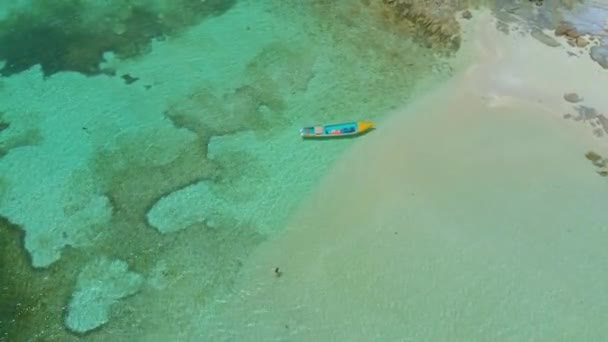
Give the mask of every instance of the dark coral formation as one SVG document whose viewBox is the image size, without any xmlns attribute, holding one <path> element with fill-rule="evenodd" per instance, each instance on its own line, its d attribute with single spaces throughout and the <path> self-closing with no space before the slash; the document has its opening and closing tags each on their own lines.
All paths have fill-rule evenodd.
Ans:
<svg viewBox="0 0 608 342">
<path fill-rule="evenodd" d="M 249 84 L 241 86 L 228 93 L 217 96 L 210 89 L 203 87 L 195 91 L 187 98 L 175 103 L 166 110 L 165 114 L 177 128 L 187 128 L 197 135 L 201 140 L 206 142 L 212 135 L 217 136 L 231 134 L 244 130 L 263 131 L 277 128 L 277 124 L 285 119 L 281 117 L 286 106 L 279 93 L 259 84 Z M 205 115 L 201 115 L 204 110 Z"/>
<path fill-rule="evenodd" d="M 463 6 L 458 2 L 432 2 L 409 0 L 383 0 L 384 4 L 390 7 L 395 12 L 391 19 L 398 22 L 402 21 L 409 25 L 414 38 L 429 47 L 450 52 L 459 49 L 461 39 L 459 25 L 455 18 L 454 13 Z"/>
<path fill-rule="evenodd" d="M 131 5 L 126 2 L 117 1 L 115 8 L 105 10 L 103 14 L 95 15 L 88 2 L 79 0 L 65 1 L 48 1 L 41 0 L 33 2 L 33 8 L 14 12 L 4 21 L 0 23 L 0 60 L 7 61 L 0 71 L 0 75 L 9 76 L 26 70 L 35 65 L 40 65 L 45 76 L 49 76 L 62 71 L 73 71 L 89 75 L 95 75 L 104 72 L 98 65 L 104 61 L 104 52 L 113 52 L 120 58 L 130 58 L 146 53 L 152 39 L 174 35 L 184 28 L 194 24 L 208 16 L 222 14 L 234 5 L 237 0 L 183 0 L 175 1 L 168 10 L 157 10 L 153 6 Z"/>
<path fill-rule="evenodd" d="M 592 163 L 598 170 L 596 171 L 599 175 L 604 176 L 608 176 L 608 158 L 604 158 L 600 155 L 592 151 L 590 151 L 585 154 L 586 159 L 587 159 L 592 162 Z"/>
<path fill-rule="evenodd" d="M 92 169 L 97 178 L 101 180 L 102 190 L 112 204 L 113 214 L 109 225 L 103 231 L 96 246 L 92 246 L 88 251 L 94 254 L 112 255 L 125 261 L 138 272 L 146 272 L 158 251 L 163 249 L 162 237 L 147 222 L 146 213 L 159 199 L 186 186 L 213 177 L 212 168 L 206 160 L 207 140 L 189 139 L 171 127 L 167 128 L 140 132 L 136 135 L 126 136 L 117 142 L 113 148 L 98 150 Z M 148 146 L 147 150 L 142 152 L 141 146 Z M 121 235 L 119 241 L 114 238 Z M 165 158 L 170 154 L 171 159 Z"/>
<path fill-rule="evenodd" d="M 61 261 L 44 270 L 34 270 L 31 266 L 28 253 L 22 248 L 24 234 L 21 228 L 14 224 L 4 217 L 0 217 L 0 323 L 0 341 L 73 341 L 65 334 L 61 320 L 61 313 L 67 297 L 69 296 L 73 279 L 71 275 L 75 270 L 75 265 L 66 260 Z M 66 252 L 70 255 L 74 250 Z M 56 272 L 62 271 L 60 275 Z"/>
<path fill-rule="evenodd" d="M 491 10 L 498 20 L 496 24 L 498 28 L 504 32 L 509 33 L 508 23 L 515 22 L 531 29 L 532 35 L 546 44 L 552 46 L 559 46 L 559 43 L 541 31 L 546 28 L 553 29 L 557 28 L 556 35 L 565 35 L 571 45 L 579 47 L 587 47 L 591 42 L 583 36 L 584 32 L 578 32 L 571 24 L 563 30 L 558 27 L 563 20 L 563 10 L 572 10 L 576 5 L 581 4 L 581 0 L 563 0 L 548 2 L 540 0 L 531 0 L 527 2 L 523 2 L 516 0 L 468 0 L 460 1 L 390 0 L 382 0 L 386 7 L 391 9 L 392 15 L 386 16 L 394 23 L 402 24 L 406 22 L 408 36 L 412 36 L 421 43 L 432 48 L 450 52 L 458 49 L 460 44 L 460 28 L 456 19 L 456 13 L 462 10 L 461 17 L 469 20 L 472 16 L 470 8 L 487 8 Z M 592 57 L 601 64 L 608 64 L 600 55 L 599 47 L 595 47 L 592 51 Z"/>
<path fill-rule="evenodd" d="M 595 108 L 582 105 L 574 106 L 574 108 L 578 113 L 576 116 L 569 113 L 562 116 L 566 119 L 571 119 L 575 121 L 582 121 L 588 123 L 592 127 L 595 135 L 599 137 L 603 136 L 608 133 L 608 117 L 604 114 L 598 112 Z"/>
</svg>

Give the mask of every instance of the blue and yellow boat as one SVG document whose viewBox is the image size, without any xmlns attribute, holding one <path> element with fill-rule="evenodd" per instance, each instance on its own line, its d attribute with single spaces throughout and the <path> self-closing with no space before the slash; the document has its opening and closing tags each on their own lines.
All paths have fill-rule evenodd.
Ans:
<svg viewBox="0 0 608 342">
<path fill-rule="evenodd" d="M 359 135 L 368 131 L 374 127 L 374 123 L 370 121 L 354 121 L 352 122 L 334 124 L 320 125 L 311 126 L 300 129 L 300 135 L 304 138 L 327 138 L 349 136 Z"/>
</svg>

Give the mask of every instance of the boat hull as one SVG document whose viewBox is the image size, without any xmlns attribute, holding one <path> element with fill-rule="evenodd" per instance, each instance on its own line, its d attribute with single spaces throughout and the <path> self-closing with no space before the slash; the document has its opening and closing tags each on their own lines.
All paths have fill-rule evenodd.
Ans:
<svg viewBox="0 0 608 342">
<path fill-rule="evenodd" d="M 359 135 L 368 131 L 374 127 L 374 123 L 370 121 L 356 121 L 352 122 L 348 122 L 335 124 L 320 125 L 305 127 L 299 130 L 302 138 L 311 138 L 316 139 L 354 136 Z"/>
</svg>

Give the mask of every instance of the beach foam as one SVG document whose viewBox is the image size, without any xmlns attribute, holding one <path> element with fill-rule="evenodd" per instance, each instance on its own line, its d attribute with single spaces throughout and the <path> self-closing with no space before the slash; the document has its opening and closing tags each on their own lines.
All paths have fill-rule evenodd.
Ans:
<svg viewBox="0 0 608 342">
<path fill-rule="evenodd" d="M 576 339 L 593 340 L 603 336 L 608 302 L 602 299 L 608 284 L 603 273 L 608 233 L 603 205 L 608 198 L 608 186 L 583 156 L 588 149 L 606 150 L 605 138 L 594 137 L 585 124 L 562 120 L 563 112 L 573 106 L 562 99 L 564 92 L 577 91 L 598 111 L 608 110 L 608 103 L 602 92 L 608 85 L 608 76 L 591 60 L 571 58 L 530 38 L 512 37 L 498 32 L 489 14 L 476 11 L 466 31 L 463 51 L 473 51 L 473 56 L 461 56 L 464 66 L 471 57 L 474 62 L 445 86 L 399 111 L 354 146 L 338 163 L 296 215 L 283 235 L 261 246 L 245 266 L 233 297 L 218 305 L 217 315 L 205 317 L 204 336 L 240 340 L 433 340 Z M 276 277 L 274 267 L 279 267 L 283 275 Z"/>
</svg>

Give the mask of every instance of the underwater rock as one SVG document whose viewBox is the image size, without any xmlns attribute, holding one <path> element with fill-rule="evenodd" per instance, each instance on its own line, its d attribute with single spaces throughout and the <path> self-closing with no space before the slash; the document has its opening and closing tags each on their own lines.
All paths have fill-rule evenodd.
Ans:
<svg viewBox="0 0 608 342">
<path fill-rule="evenodd" d="M 581 36 L 582 35 L 578 31 L 574 25 L 568 22 L 563 21 L 559 23 L 555 29 L 555 35 L 558 36 L 565 36 L 571 38 L 577 38 Z"/>
<path fill-rule="evenodd" d="M 111 260 L 105 257 L 100 257 L 84 267 L 78 276 L 76 289 L 69 303 L 65 324 L 68 329 L 77 333 L 83 333 L 98 328 L 109 321 L 111 308 L 121 299 L 134 294 L 140 290 L 144 282 L 144 278 L 139 274 L 129 271 L 127 263 L 121 260 Z"/>
<path fill-rule="evenodd" d="M 124 80 L 125 84 L 129 85 L 139 80 L 139 78 L 137 77 L 135 77 L 129 74 L 124 74 L 120 77 Z"/>
<path fill-rule="evenodd" d="M 597 110 L 595 108 L 582 105 L 580 105 L 575 107 L 575 109 L 579 114 L 579 115 L 576 119 L 585 121 L 590 120 L 597 118 L 599 114 Z"/>
<path fill-rule="evenodd" d="M 468 10 L 466 10 L 462 12 L 462 18 L 467 19 L 471 19 L 472 17 L 472 13 Z"/>
<path fill-rule="evenodd" d="M 564 95 L 564 99 L 569 102 L 574 103 L 575 103 L 579 102 L 583 100 L 577 93 L 567 93 L 565 94 Z"/>
<path fill-rule="evenodd" d="M 586 153 L 585 156 L 587 159 L 595 163 L 596 162 L 602 160 L 602 157 L 598 154 L 592 151 L 590 151 Z"/>
<path fill-rule="evenodd" d="M 462 9 L 463 5 L 457 2 L 443 2 L 434 6 L 428 6 L 427 2 L 423 2 L 412 0 L 400 0 L 392 1 L 384 0 L 385 4 L 394 10 L 397 20 L 404 20 L 416 27 L 418 36 L 423 38 L 425 45 L 439 49 L 446 49 L 449 51 L 457 50 L 460 46 L 460 27 L 454 15 L 458 10 Z"/>
<path fill-rule="evenodd" d="M 590 42 L 586 39 L 583 37 L 578 37 L 577 39 L 576 37 L 575 43 L 577 47 L 586 47 Z"/>
<path fill-rule="evenodd" d="M 601 46 L 595 46 L 591 47 L 590 52 L 590 57 L 596 62 L 604 69 L 608 69 L 608 46 L 603 46 L 599 45 Z"/>
<path fill-rule="evenodd" d="M 593 152 L 594 151 L 590 151 L 585 154 L 585 156 L 588 160 L 592 162 L 592 164 L 598 168 L 597 173 L 602 176 L 608 176 L 608 159 L 604 158 L 597 153 Z"/>
</svg>

